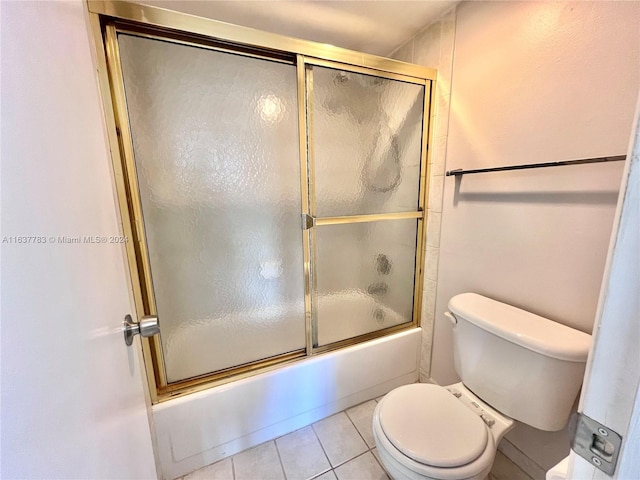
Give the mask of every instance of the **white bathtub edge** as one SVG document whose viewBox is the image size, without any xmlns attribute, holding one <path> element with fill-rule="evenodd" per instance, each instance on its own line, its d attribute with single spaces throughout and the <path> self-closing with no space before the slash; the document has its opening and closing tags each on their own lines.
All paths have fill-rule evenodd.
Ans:
<svg viewBox="0 0 640 480">
<path fill-rule="evenodd" d="M 420 354 L 421 328 L 415 328 L 403 332 L 298 362 L 288 366 L 156 405 L 153 408 L 158 440 L 158 455 L 165 480 L 175 478 L 251 447 L 286 434 L 357 404 L 382 395 L 394 388 L 417 380 Z"/>
</svg>

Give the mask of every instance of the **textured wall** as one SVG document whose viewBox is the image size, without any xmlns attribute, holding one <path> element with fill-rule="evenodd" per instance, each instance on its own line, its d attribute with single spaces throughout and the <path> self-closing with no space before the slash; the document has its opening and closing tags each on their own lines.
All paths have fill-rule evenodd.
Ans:
<svg viewBox="0 0 640 480">
<path fill-rule="evenodd" d="M 451 106 L 446 169 L 484 167 L 625 154 L 628 143 L 640 77 L 640 2 L 468 2 L 458 6 L 451 92 Z M 584 331 L 592 329 L 623 166 L 622 162 L 466 176 L 459 182 L 449 176 L 445 181 L 431 378 L 444 385 L 457 380 L 452 361 L 451 326 L 444 316 L 449 298 L 460 292 L 474 291 L 520 307 Z M 532 460 L 531 474 L 548 468 L 569 451 L 564 432 L 548 434 L 520 425 L 506 437 Z"/>
<path fill-rule="evenodd" d="M 446 384 L 458 381 L 453 366 L 450 324 L 443 315 L 452 296 L 465 291 L 475 291 L 588 332 L 592 328 L 623 164 L 615 163 L 472 175 L 457 182 L 453 177 L 442 177 L 446 169 L 486 167 L 622 154 L 626 152 L 640 76 L 640 2 L 466 2 L 419 33 L 394 53 L 394 58 L 438 68 L 438 97 L 432 161 L 423 317 L 423 354 L 420 379 Z M 519 424 L 500 448 L 532 476 L 539 477 L 568 451 L 567 432 L 547 433 Z"/>
</svg>

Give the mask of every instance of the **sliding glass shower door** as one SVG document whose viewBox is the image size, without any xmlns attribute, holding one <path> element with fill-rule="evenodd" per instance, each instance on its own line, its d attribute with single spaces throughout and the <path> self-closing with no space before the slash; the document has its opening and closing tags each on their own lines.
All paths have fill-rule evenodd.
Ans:
<svg viewBox="0 0 640 480">
<path fill-rule="evenodd" d="M 135 162 L 135 170 L 155 305 L 161 326 L 161 341 L 167 380 L 170 383 L 305 349 L 303 257 L 300 228 L 300 170 L 295 65 L 125 34 L 117 35 Z"/>
<path fill-rule="evenodd" d="M 424 78 L 284 52 L 117 23 L 104 24 L 107 57 L 122 165 L 119 181 L 122 217 L 130 223 L 132 242 L 127 246 L 139 315 L 157 315 L 161 332 L 143 344 L 156 394 L 163 398 L 260 369 L 387 334 L 418 323 L 423 236 L 428 112 L 431 100 L 430 82 Z"/>
<path fill-rule="evenodd" d="M 314 346 L 321 347 L 413 321 L 418 234 L 418 219 L 422 217 L 420 202 L 425 85 L 335 68 L 313 65 L 307 68 L 307 99 L 310 170 L 310 210 L 315 219 L 312 244 L 314 248 L 314 285 L 312 290 L 314 327 Z"/>
</svg>

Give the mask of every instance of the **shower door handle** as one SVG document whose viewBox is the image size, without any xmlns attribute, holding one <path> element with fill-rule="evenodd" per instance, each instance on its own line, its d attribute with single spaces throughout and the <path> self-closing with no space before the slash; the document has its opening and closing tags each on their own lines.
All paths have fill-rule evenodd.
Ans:
<svg viewBox="0 0 640 480">
<path fill-rule="evenodd" d="M 132 345 L 134 336 L 138 334 L 144 337 L 150 337 L 159 333 L 160 332 L 159 325 L 159 321 L 157 316 L 143 316 L 138 323 L 134 322 L 130 314 L 126 314 L 124 322 L 124 337 L 126 345 L 128 346 Z"/>
<path fill-rule="evenodd" d="M 302 215 L 302 228 L 303 230 L 307 230 L 316 226 L 316 218 L 308 214 L 304 213 Z"/>
</svg>

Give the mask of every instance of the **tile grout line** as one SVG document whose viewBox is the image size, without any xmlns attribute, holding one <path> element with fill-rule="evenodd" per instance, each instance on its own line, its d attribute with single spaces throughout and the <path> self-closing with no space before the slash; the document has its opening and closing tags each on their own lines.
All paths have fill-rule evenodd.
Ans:
<svg viewBox="0 0 640 480">
<path fill-rule="evenodd" d="M 318 436 L 314 428 L 313 430 L 313 425 L 312 423 L 312 428 L 316 437 L 317 437 L 321 447 L 327 458 L 331 467 L 331 469 L 329 470 L 335 471 L 335 469 L 340 467 L 344 465 L 354 459 L 368 452 L 370 450 L 368 449 L 364 452 L 361 452 L 361 453 L 342 462 L 334 466 L 333 465 L 327 455 L 323 445 L 322 442 Z M 351 422 L 351 419 L 346 414 L 346 410 L 345 410 L 334 415 L 339 415 L 339 413 L 344 413 Z M 360 435 L 358 430 L 356 429 L 354 424 L 354 427 L 358 433 Z M 365 446 L 368 448 L 368 446 L 365 441 Z M 321 475 L 323 474 L 318 474 Z"/>
<path fill-rule="evenodd" d="M 373 449 L 378 447 L 375 443 L 375 436 L 374 438 L 374 445 L 373 447 L 369 447 L 369 450 L 374 458 L 374 459 L 382 469 L 389 479 L 390 478 L 388 473 L 385 468 L 375 454 L 373 454 Z M 348 414 L 348 413 L 345 409 L 345 412 L 354 425 L 354 426 L 358 432 L 359 434 L 360 432 L 355 424 Z M 378 398 L 382 398 L 383 397 L 379 397 L 372 399 L 375 403 L 376 405 L 379 403 Z M 365 442 L 365 445 L 369 446 L 366 442 L 366 441 L 362 435 L 361 433 L 361 436 Z M 373 413 L 372 415 L 372 422 L 373 420 Z M 367 402 L 363 402 L 363 403 L 367 403 L 368 401 Z M 375 413 L 375 409 L 374 407 L 374 411 Z"/>
<path fill-rule="evenodd" d="M 339 465 L 333 468 L 332 470 L 333 472 L 337 479 L 338 477 L 339 476 L 335 472 L 336 469 L 341 467 L 367 453 L 369 452 L 367 451 L 365 451 L 348 460 L 343 462 Z"/>
<path fill-rule="evenodd" d="M 235 455 L 232 455 L 231 458 L 232 477 L 233 480 L 237 479 L 236 478 L 235 469 L 235 464 L 234 459 Z"/>
<path fill-rule="evenodd" d="M 384 466 L 377 456 L 371 451 L 372 454 L 375 460 L 382 469 L 387 477 L 388 478 L 390 479 L 391 478 L 389 474 Z"/>
<path fill-rule="evenodd" d="M 367 450 L 341 463 L 332 469 L 333 470 L 335 470 L 337 468 L 341 467 L 347 463 L 369 452 L 371 450 Z"/>
<path fill-rule="evenodd" d="M 323 453 L 329 464 L 330 468 L 321 472 L 308 479 L 312 480 L 329 472 L 332 471 L 336 477 L 335 470 L 349 462 L 370 452 L 376 461 L 383 469 L 386 475 L 386 471 L 373 453 L 373 449 L 377 446 L 370 447 L 350 416 L 346 409 L 342 411 L 324 418 L 312 424 L 308 425 L 311 429 L 320 446 Z M 364 443 L 366 450 L 334 466 L 332 464 L 327 454 L 324 446 L 314 427 L 314 425 L 333 416 L 341 414 L 339 413 L 344 413 Z M 268 443 L 273 441 L 276 451 L 281 469 L 286 480 L 288 479 L 277 443 L 277 440 L 286 436 L 294 432 L 287 433 L 289 434 L 282 435 L 274 439 L 263 442 L 250 448 L 237 453 L 228 457 L 231 461 L 232 479 L 236 480 L 236 476 L 235 457 L 246 451 Z M 349 408 L 354 408 L 370 401 L 378 402 L 378 398 L 373 398 Z M 184 480 L 184 476 L 174 479 L 177 480 Z M 215 462 L 202 468 L 205 468 L 219 462 Z M 294 431 L 300 430 L 306 427 L 302 427 Z"/>
<path fill-rule="evenodd" d="M 326 471 L 319 474 L 312 478 L 315 478 L 328 472 L 329 471 L 333 471 L 335 467 L 332 464 L 327 454 L 323 444 L 314 428 L 314 424 L 311 424 L 310 427 L 316 438 L 326 459 L 329 464 L 330 468 Z M 328 418 L 330 417 L 325 417 Z M 317 423 L 319 422 L 314 422 Z"/>
<path fill-rule="evenodd" d="M 372 455 L 377 464 L 380 466 L 387 477 L 389 479 L 391 479 L 386 469 L 379 459 L 378 458 L 373 452 L 373 449 L 378 447 L 376 446 L 372 447 L 368 450 Z"/>
<path fill-rule="evenodd" d="M 384 473 L 388 476 L 388 474 L 385 468 L 374 454 L 372 450 L 378 446 L 374 444 L 373 448 L 369 446 L 363 436 L 354 422 L 349 415 L 348 410 L 344 410 L 345 413 L 364 442 L 368 449 L 365 453 L 370 452 L 374 458 L 377 464 L 383 469 Z M 378 405 L 378 400 L 375 398 L 359 404 L 360 405 L 367 403 L 372 400 Z M 359 405 L 357 405 L 351 408 L 357 407 Z M 373 413 L 372 416 L 373 419 Z M 353 457 L 356 458 L 358 457 Z"/>
<path fill-rule="evenodd" d="M 371 399 L 337 413 L 329 416 L 309 425 L 329 465 L 328 469 L 321 471 L 307 480 L 314 480 L 332 471 L 337 480 L 339 478 L 335 470 L 369 453 L 373 456 L 376 462 L 382 469 L 388 480 L 391 478 L 385 468 L 380 459 L 374 454 L 373 450 L 377 448 L 377 445 L 369 446 L 361 432 L 347 411 L 372 400 L 378 405 L 380 397 Z M 316 424 L 333 416 L 340 415 L 341 413 L 345 414 L 351 424 L 354 428 L 365 445 L 366 450 L 334 466 L 328 456 L 324 446 L 314 426 Z M 288 480 L 281 454 L 278 447 L 277 440 L 286 436 L 294 432 L 290 432 L 250 448 L 255 448 L 273 441 L 280 466 L 285 480 Z M 514 462 L 503 452 L 498 449 L 497 452 L 501 454 L 514 466 L 530 480 L 535 480 L 520 465 Z M 231 462 L 232 480 L 236 480 L 235 458 L 246 449 L 229 457 Z M 500 480 L 491 472 L 489 472 L 489 480 Z M 521 450 L 513 444 L 511 444 L 518 452 L 522 454 Z M 186 476 L 176 478 L 176 480 L 185 480 Z M 294 431 L 302 430 L 306 426 Z"/>
<path fill-rule="evenodd" d="M 380 467 L 387 477 L 390 475 L 387 473 L 387 469 L 382 466 L 378 460 L 378 458 L 374 455 L 373 454 L 373 449 L 377 447 L 374 442 L 374 447 L 370 447 L 366 440 L 362 434 L 349 414 L 349 410 L 345 410 L 344 413 L 345 413 L 358 434 L 364 443 L 368 450 L 361 455 L 364 455 L 364 453 L 371 452 L 371 454 L 376 462 Z M 373 398 L 372 399 L 362 403 L 360 405 L 370 402 L 372 400 L 377 404 L 375 405 L 379 404 L 377 399 Z M 351 460 L 355 459 L 353 458 L 358 458 L 360 455 L 357 456 L 352 458 Z M 373 414 L 371 414 L 371 419 L 373 422 Z M 357 407 L 359 405 L 354 405 Z M 351 408 L 355 408 L 356 407 L 351 407 Z"/>
<path fill-rule="evenodd" d="M 352 418 L 350 416 L 348 412 L 348 410 L 344 410 L 344 412 L 347 417 L 362 440 L 367 448 L 370 449 L 370 448 L 361 432 L 359 430 Z M 365 403 L 368 403 L 368 401 L 360 404 L 359 405 L 362 405 Z M 357 405 L 353 407 L 351 407 L 351 409 L 357 407 L 358 405 Z"/>
<path fill-rule="evenodd" d="M 506 438 L 503 438 L 506 442 L 510 444 L 519 454 L 530 460 L 536 467 L 540 469 L 543 473 L 546 472 L 544 468 L 538 464 L 535 460 L 532 459 L 526 454 L 517 446 Z M 527 473 L 524 469 L 520 467 L 520 465 L 511 459 L 511 458 L 498 448 L 497 447 L 497 451 L 499 451 L 508 459 L 515 465 L 525 472 L 529 477 L 534 478 Z"/>
<path fill-rule="evenodd" d="M 331 468 L 327 470 L 317 474 L 318 475 L 313 476 L 306 480 L 313 480 L 318 478 L 321 476 L 326 474 L 330 472 L 333 472 L 333 469 Z M 334 474 L 335 476 L 335 473 Z"/>
<path fill-rule="evenodd" d="M 275 439 L 271 441 L 273 441 L 276 452 L 280 465 L 283 475 L 285 480 L 288 478 L 282 460 L 276 440 L 278 439 Z M 283 437 L 279 437 L 277 438 L 281 438 Z"/>
<path fill-rule="evenodd" d="M 335 467 L 333 468 L 335 469 L 368 452 L 370 449 L 367 443 L 358 429 L 355 425 L 353 421 L 350 417 L 347 412 L 347 410 L 344 410 L 340 413 L 344 413 L 347 418 L 352 425 L 359 436 L 362 440 L 367 450 L 358 454 L 353 457 L 348 459 Z M 338 414 L 335 415 L 339 415 L 339 413 Z M 365 403 L 367 402 L 362 402 Z"/>
<path fill-rule="evenodd" d="M 518 470 L 522 473 L 523 473 L 526 478 L 530 480 L 534 480 L 532 476 L 531 476 L 522 468 L 517 464 L 514 462 L 502 452 L 500 452 L 507 460 L 510 463 Z M 494 478 L 498 479 L 499 478 L 494 475 Z M 494 461 L 495 463 L 495 458 Z"/>
</svg>

